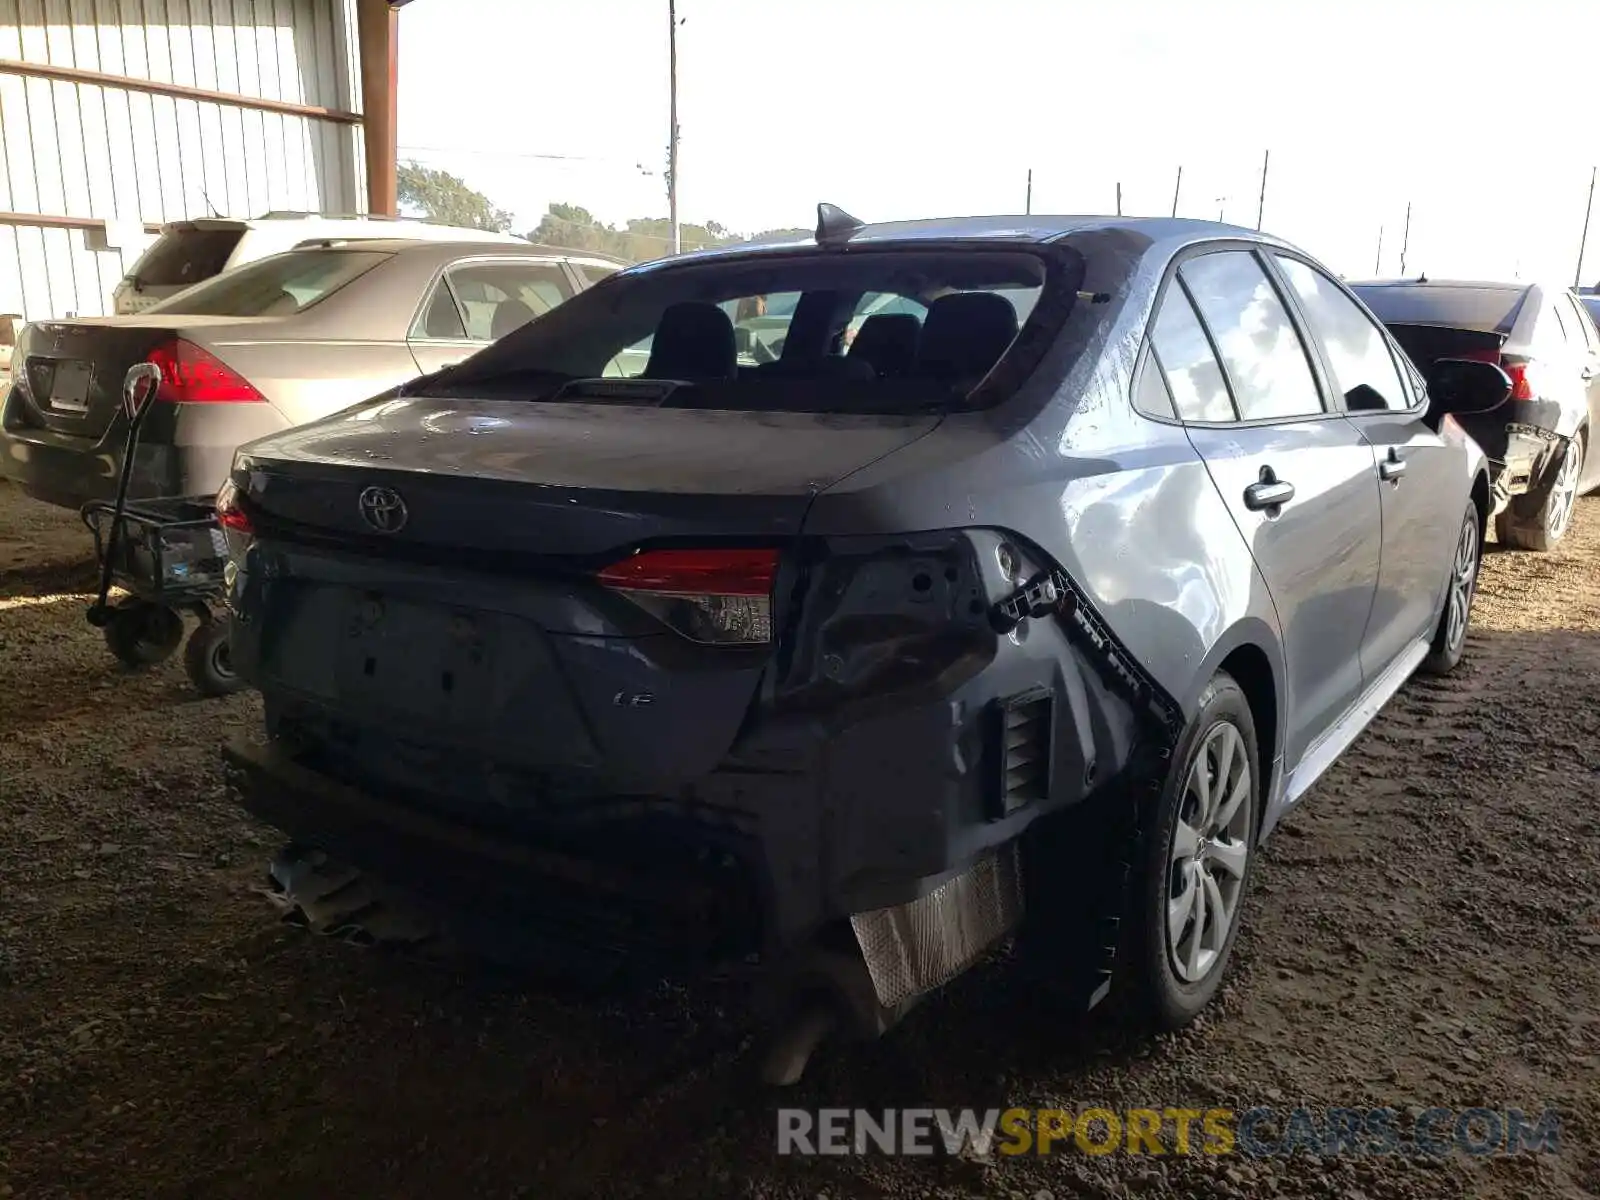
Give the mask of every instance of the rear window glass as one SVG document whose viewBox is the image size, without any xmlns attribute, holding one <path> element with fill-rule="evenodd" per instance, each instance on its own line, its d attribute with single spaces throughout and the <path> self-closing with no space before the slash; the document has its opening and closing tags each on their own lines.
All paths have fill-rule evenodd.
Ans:
<svg viewBox="0 0 1600 1200">
<path fill-rule="evenodd" d="M 130 277 L 140 286 L 171 287 L 187 287 L 211 278 L 224 270 L 243 233 L 243 229 L 194 229 L 167 232 L 160 237 L 139 260 Z"/>
<path fill-rule="evenodd" d="M 497 386 L 531 398 L 758 411 L 857 412 L 942 411 L 960 407 L 1016 341 L 1025 314 L 1031 314 L 1051 272 L 1043 255 L 1022 250 L 938 250 L 766 256 L 664 267 L 620 279 L 605 289 L 588 291 L 469 361 L 438 386 L 492 395 Z M 1079 283 L 1068 280 L 1050 293 L 1066 299 L 1052 310 L 1063 320 Z M 879 322 L 872 335 L 858 333 L 879 314 L 899 323 Z M 1081 277 L 1081 266 L 1055 274 Z"/>
<path fill-rule="evenodd" d="M 1385 324 L 1430 324 L 1488 332 L 1510 328 L 1524 294 L 1524 289 L 1504 287 L 1356 285 L 1351 288 Z"/>
<path fill-rule="evenodd" d="M 1585 296 L 1580 298 L 1581 304 L 1593 321 L 1600 325 L 1600 296 Z"/>
<path fill-rule="evenodd" d="M 311 249 L 292 251 L 262 259 L 188 289 L 152 307 L 148 311 L 221 316 L 288 316 L 307 309 L 391 256 L 385 252 Z"/>
<path fill-rule="evenodd" d="M 592 285 L 613 274 L 620 270 L 619 266 L 589 262 L 578 262 L 572 264 L 586 283 Z"/>
</svg>

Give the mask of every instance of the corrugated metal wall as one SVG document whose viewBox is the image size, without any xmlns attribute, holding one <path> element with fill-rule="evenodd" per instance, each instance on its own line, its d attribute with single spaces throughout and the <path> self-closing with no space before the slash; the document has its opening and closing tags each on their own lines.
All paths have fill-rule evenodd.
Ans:
<svg viewBox="0 0 1600 1200">
<path fill-rule="evenodd" d="M 109 312 L 109 293 L 149 240 L 142 225 L 205 215 L 256 216 L 273 209 L 338 212 L 365 211 L 365 170 L 360 126 L 192 99 L 153 95 L 95 84 L 38 79 L 0 73 L 0 210 L 108 221 L 107 231 L 0 225 L 0 312 L 21 312 L 28 318 Z M 361 111 L 354 6 L 349 0 L 0 0 L 0 58 L 50 64 L 339 110 Z"/>
</svg>

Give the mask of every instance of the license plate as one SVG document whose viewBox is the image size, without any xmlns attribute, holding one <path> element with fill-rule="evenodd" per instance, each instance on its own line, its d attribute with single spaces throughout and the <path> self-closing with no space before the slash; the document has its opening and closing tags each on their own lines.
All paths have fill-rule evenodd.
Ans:
<svg viewBox="0 0 1600 1200">
<path fill-rule="evenodd" d="M 90 381 L 92 372 L 89 364 L 75 361 L 58 361 L 55 365 L 51 387 L 50 404 L 53 409 L 76 414 L 87 413 Z"/>
<path fill-rule="evenodd" d="M 469 725 L 481 719 L 491 694 L 492 670 L 498 623 L 492 614 L 461 611 L 370 595 L 356 596 L 347 612 L 337 667 L 338 687 L 342 697 L 367 707 L 423 717 L 447 726 Z"/>
</svg>

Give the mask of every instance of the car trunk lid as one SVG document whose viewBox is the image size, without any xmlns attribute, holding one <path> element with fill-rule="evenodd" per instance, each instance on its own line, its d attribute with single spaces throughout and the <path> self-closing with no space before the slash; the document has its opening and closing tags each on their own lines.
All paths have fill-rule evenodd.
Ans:
<svg viewBox="0 0 1600 1200">
<path fill-rule="evenodd" d="M 1388 326 L 1395 339 L 1420 370 L 1426 373 L 1434 362 L 1444 358 L 1464 357 L 1497 362 L 1506 338 L 1505 333 L 1417 323 L 1396 323 Z"/>
<path fill-rule="evenodd" d="M 155 313 L 128 316 L 77 319 L 61 322 L 42 322 L 27 327 L 12 374 L 25 383 L 26 417 L 38 428 L 92 442 L 101 438 L 118 417 L 123 380 L 129 367 L 146 360 L 158 346 L 180 340 L 210 344 L 240 326 L 257 325 L 272 318 L 214 318 Z"/>
<path fill-rule="evenodd" d="M 797 534 L 812 498 L 835 482 L 924 435 L 938 423 L 933 416 L 842 416 L 402 397 L 378 400 L 244 448 L 251 462 L 246 499 L 265 524 L 300 538 L 351 543 L 402 557 L 450 558 L 484 552 L 508 561 L 530 557 L 585 558 L 654 540 L 709 536 L 721 539 L 786 538 Z M 369 487 L 391 488 L 406 506 L 404 527 L 382 532 L 362 510 L 361 495 Z"/>
<path fill-rule="evenodd" d="M 538 788 L 507 782 L 484 764 L 508 764 L 585 789 L 666 791 L 713 771 L 738 737 L 785 619 L 793 563 L 785 560 L 816 492 L 925 434 L 937 418 L 860 418 L 403 398 L 380 400 L 246 447 L 233 476 L 256 537 L 236 581 L 241 609 L 256 615 L 234 633 L 235 664 L 260 689 L 309 706 L 302 731 L 337 772 L 364 786 L 388 790 L 404 782 L 457 804 L 534 804 Z M 667 546 L 737 556 L 768 552 L 776 565 L 755 589 L 687 584 L 684 589 L 766 606 L 765 624 L 735 644 L 712 641 L 665 614 L 659 595 L 630 592 L 638 580 L 599 574 L 644 548 Z M 372 508 L 370 489 L 382 489 L 383 515 Z"/>
</svg>

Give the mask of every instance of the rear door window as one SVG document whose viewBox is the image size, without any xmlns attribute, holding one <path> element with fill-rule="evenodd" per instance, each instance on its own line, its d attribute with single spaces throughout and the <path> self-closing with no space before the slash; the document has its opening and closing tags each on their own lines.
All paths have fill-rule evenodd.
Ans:
<svg viewBox="0 0 1600 1200">
<path fill-rule="evenodd" d="M 140 286 L 167 287 L 188 287 L 218 275 L 225 269 L 244 232 L 242 228 L 190 229 L 169 231 L 158 238 L 139 260 L 130 275 Z"/>
<path fill-rule="evenodd" d="M 1230 422 L 1236 415 L 1226 379 L 1202 324 L 1184 290 L 1175 280 L 1167 290 L 1151 330 L 1151 341 L 1165 377 L 1172 402 L 1180 419 L 1196 422 Z"/>
<path fill-rule="evenodd" d="M 1173 401 L 1159 363 L 1154 353 L 1145 356 L 1140 365 L 1133 393 L 1135 409 L 1145 415 L 1170 420 L 1177 416 Z"/>
<path fill-rule="evenodd" d="M 1597 331 L 1593 322 L 1576 297 L 1569 293 L 1563 293 L 1562 303 L 1568 308 L 1568 325 L 1580 350 L 1591 354 L 1600 349 L 1600 335 Z"/>
<path fill-rule="evenodd" d="M 1275 260 L 1298 301 L 1312 334 L 1319 342 L 1346 408 L 1352 411 L 1403 410 L 1412 406 L 1412 397 L 1406 388 L 1385 333 L 1330 278 L 1300 260 L 1280 255 Z"/>
<path fill-rule="evenodd" d="M 426 302 L 413 336 L 446 340 L 495 341 L 572 297 L 573 289 L 559 262 L 532 259 L 526 262 L 462 263 L 447 270 Z"/>
<path fill-rule="evenodd" d="M 587 285 L 591 286 L 617 272 L 621 267 L 615 265 L 590 262 L 575 262 L 570 264 L 578 273 Z"/>
<path fill-rule="evenodd" d="M 289 316 L 311 307 L 392 256 L 387 252 L 305 249 L 274 255 L 217 276 L 151 307 L 148 311 L 197 315 L 236 316 Z"/>
<path fill-rule="evenodd" d="M 1320 392 L 1304 348 L 1279 294 L 1252 252 L 1226 251 L 1202 255 L 1184 262 L 1179 271 L 1209 331 L 1226 368 L 1241 420 L 1289 419 L 1324 412 Z"/>
</svg>

